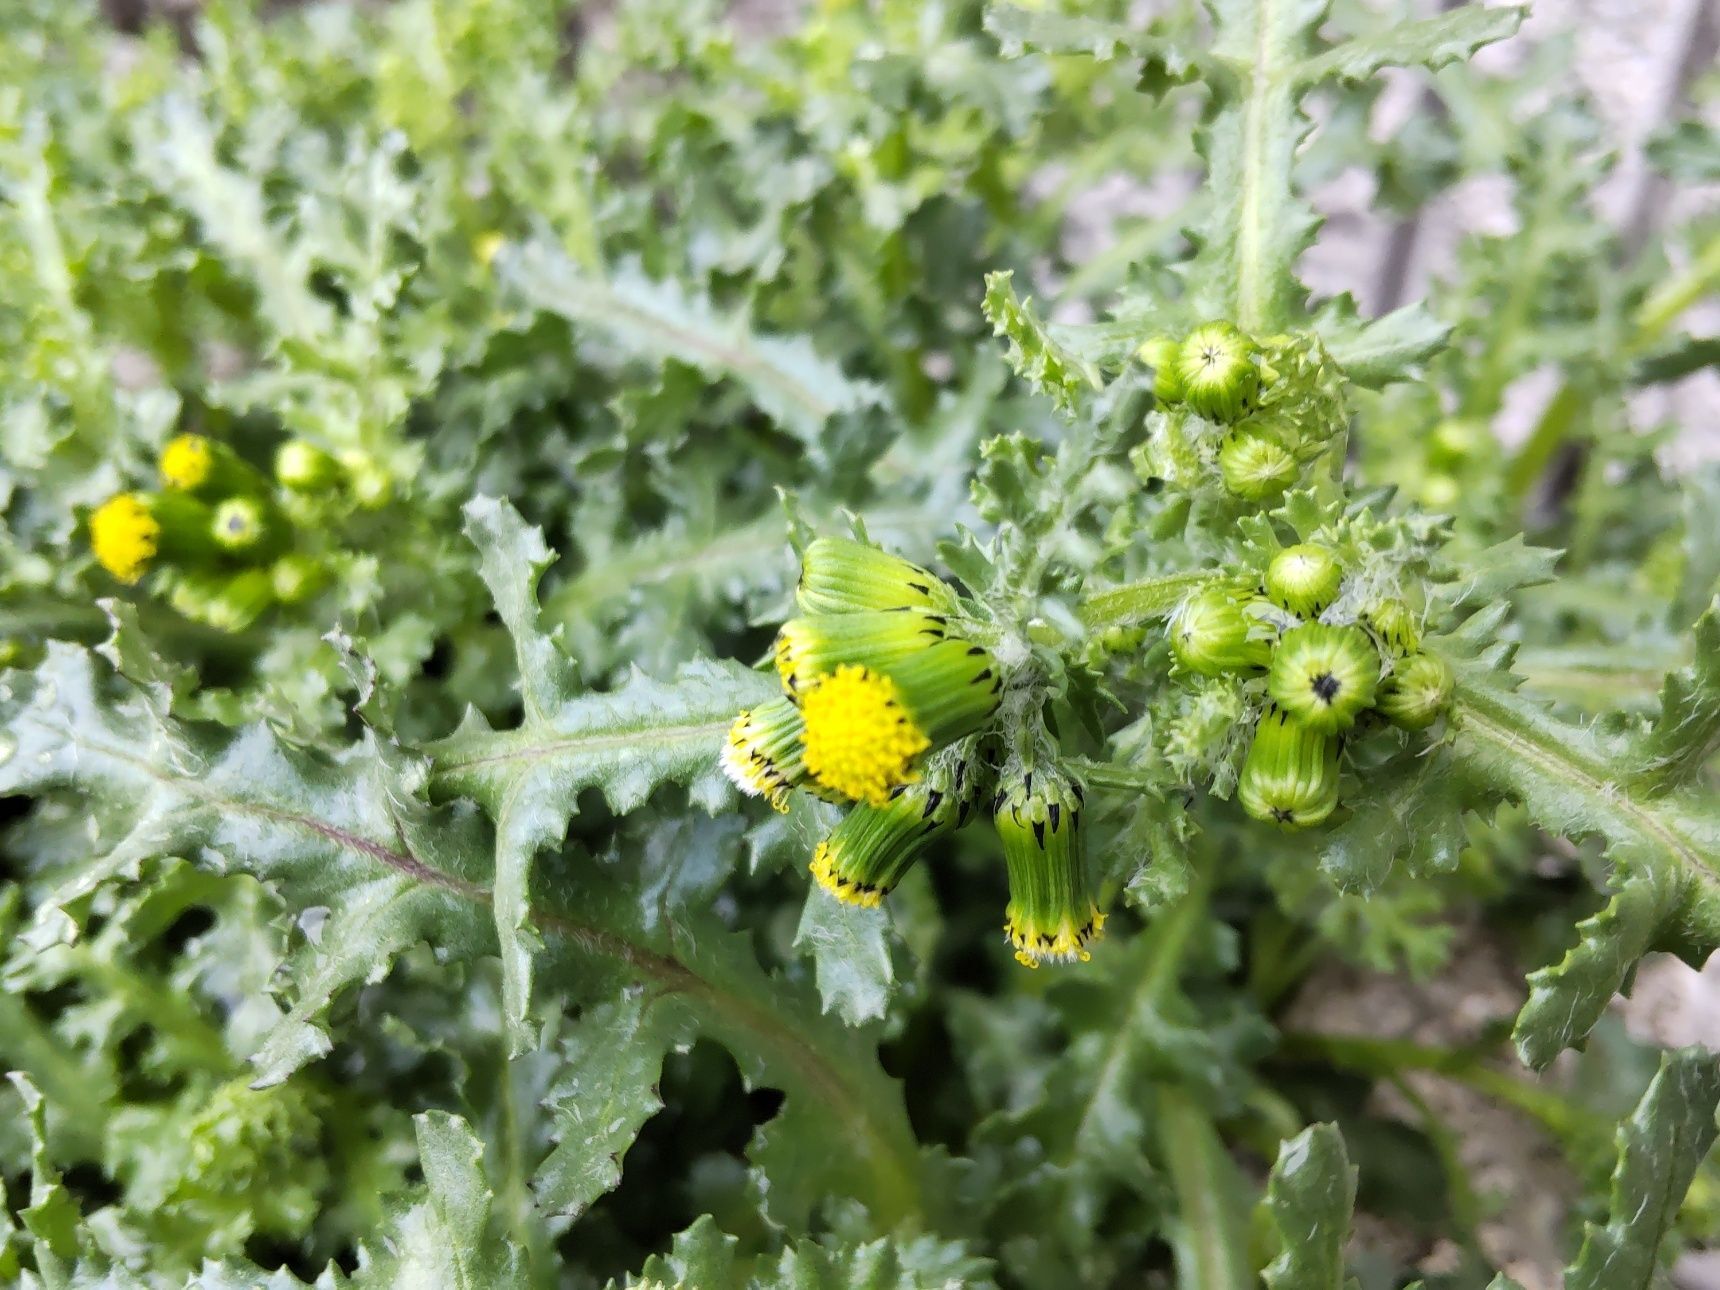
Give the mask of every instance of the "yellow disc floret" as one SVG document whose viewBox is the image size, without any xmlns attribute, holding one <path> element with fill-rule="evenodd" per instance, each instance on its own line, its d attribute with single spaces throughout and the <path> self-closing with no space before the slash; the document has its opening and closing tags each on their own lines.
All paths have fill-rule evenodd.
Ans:
<svg viewBox="0 0 1720 1290">
<path fill-rule="evenodd" d="M 136 583 L 158 551 L 161 528 L 140 496 L 127 493 L 112 497 L 93 513 L 89 522 L 91 546 L 97 561 L 115 577 L 124 583 Z"/>
<path fill-rule="evenodd" d="M 880 886 L 855 879 L 839 868 L 839 852 L 827 838 L 818 844 L 809 868 L 816 882 L 842 902 L 866 908 L 880 907 L 887 892 Z"/>
<path fill-rule="evenodd" d="M 805 725 L 805 766 L 819 784 L 848 798 L 878 806 L 886 804 L 891 788 L 915 781 L 914 760 L 932 744 L 906 708 L 891 678 L 859 665 L 844 664 L 818 680 L 804 692 L 801 702 Z"/>
<path fill-rule="evenodd" d="M 180 434 L 168 442 L 160 455 L 159 470 L 167 486 L 188 491 L 198 489 L 208 480 L 214 465 L 214 457 L 209 440 L 199 434 Z"/>
</svg>

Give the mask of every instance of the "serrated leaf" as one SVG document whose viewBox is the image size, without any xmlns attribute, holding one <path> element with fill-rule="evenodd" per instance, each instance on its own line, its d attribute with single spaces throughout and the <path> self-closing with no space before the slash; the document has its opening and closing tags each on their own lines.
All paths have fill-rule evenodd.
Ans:
<svg viewBox="0 0 1720 1290">
<path fill-rule="evenodd" d="M 514 290 L 529 304 L 620 340 L 631 353 L 657 360 L 676 360 L 714 377 L 729 377 L 745 389 L 763 412 L 814 450 L 822 448 L 822 432 L 831 418 L 878 403 L 882 395 L 874 386 L 848 379 L 837 364 L 820 356 L 808 339 L 760 334 L 745 316 L 722 314 L 709 301 L 687 295 L 677 284 L 650 279 L 635 264 L 623 264 L 603 280 L 581 271 L 565 254 L 545 240 L 532 240 L 499 262 Z"/>
<path fill-rule="evenodd" d="M 1635 747 L 1621 738 L 1563 722 L 1515 691 L 1510 676 L 1478 662 L 1459 661 L 1453 754 L 1471 781 L 1522 803 L 1538 826 L 1571 839 L 1600 835 L 1622 884 L 1639 877 L 1649 884 L 1625 899 L 1613 917 L 1602 916 L 1596 941 L 1578 951 L 1568 973 L 1555 973 L 1547 983 L 1555 992 L 1538 1006 L 1519 1042 L 1528 1057 L 1549 1061 L 1559 1043 L 1576 1042 L 1587 1030 L 1580 1023 L 1597 1009 L 1596 995 L 1612 979 L 1630 946 L 1643 942 L 1643 926 L 1654 909 L 1671 910 L 1691 882 L 1720 883 L 1720 807 L 1711 796 L 1686 787 L 1650 797 L 1632 789 L 1626 769 L 1635 762 Z"/>
<path fill-rule="evenodd" d="M 1343 1290 L 1345 1283 L 1344 1247 L 1348 1239 L 1356 1193 L 1357 1169 L 1350 1164 L 1342 1135 L 1335 1124 L 1315 1124 L 1283 1143 L 1270 1175 L 1264 1208 L 1280 1237 L 1280 1251 L 1262 1275 L 1270 1290 Z"/>
<path fill-rule="evenodd" d="M 369 737 L 332 757 L 322 758 L 292 747 L 262 725 L 234 733 L 171 723 L 144 693 L 119 683 L 111 698 L 94 654 L 55 643 L 35 674 L 12 673 L 0 682 L 0 710 L 12 754 L 0 766 L 0 791 L 33 792 L 64 785 L 127 807 L 97 832 L 97 856 L 43 905 L 43 920 L 59 920 L 110 879 L 135 872 L 144 859 L 176 854 L 203 857 L 210 864 L 241 866 L 265 881 L 291 886 L 303 909 L 321 905 L 328 911 L 292 957 L 298 999 L 264 1038 L 256 1057 L 258 1083 L 274 1083 L 329 1049 L 319 1018 L 340 989 L 383 976 L 396 952 L 427 938 L 453 952 L 472 953 L 488 947 L 469 876 L 481 839 L 469 810 L 433 811 L 418 800 L 426 767 Z M 68 936 L 57 921 L 44 921 L 42 936 Z"/>
<path fill-rule="evenodd" d="M 1376 319 L 1362 319 L 1356 314 L 1353 303 L 1347 296 L 1324 302 L 1315 315 L 1314 328 L 1324 346 L 1354 384 L 1376 390 L 1392 382 L 1414 379 L 1422 365 L 1445 347 L 1450 329 L 1421 304 L 1408 305 Z"/>
<path fill-rule="evenodd" d="M 1720 599 L 1715 600 L 1703 614 L 1694 627 L 1694 661 L 1690 667 L 1668 675 L 1660 691 L 1660 712 L 1644 741 L 1634 779 L 1646 792 L 1655 793 L 1676 788 L 1698 775 L 1720 745 Z"/>
<path fill-rule="evenodd" d="M 1024 300 L 1016 296 L 1012 285 L 1013 271 L 999 271 L 986 275 L 983 308 L 995 334 L 1009 339 L 1007 358 L 1011 368 L 1038 392 L 1050 398 L 1058 409 L 1068 413 L 1083 394 L 1101 388 L 1100 376 L 1090 363 L 1062 345 L 1055 336 L 1054 329 L 1039 319 L 1030 299 Z"/>
<path fill-rule="evenodd" d="M 645 1123 L 663 1106 L 656 1089 L 666 1051 L 676 1043 L 684 1022 L 669 1015 L 672 1009 L 637 991 L 587 1012 L 564 1047 L 566 1064 L 544 1100 L 554 1122 L 555 1147 L 540 1166 L 532 1182 L 539 1204 L 552 1212 L 577 1215 L 621 1180 L 620 1159 Z"/>
<path fill-rule="evenodd" d="M 1612 1177 L 1608 1219 L 1605 1224 L 1587 1223 L 1581 1250 L 1564 1275 L 1566 1290 L 1647 1290 L 1655 1284 L 1661 1242 L 1672 1226 L 1685 1194 L 1716 1136 L 1716 1108 L 1720 1103 L 1720 1062 L 1710 1055 L 1693 1049 L 1663 1055 L 1660 1070 L 1629 1118 L 1616 1131 L 1618 1158 Z"/>
<path fill-rule="evenodd" d="M 1468 57 L 1480 48 L 1513 35 L 1521 24 L 1525 10 L 1512 6 L 1488 7 L 1474 2 L 1428 19 L 1392 23 L 1386 31 L 1349 38 L 1335 47 L 1307 60 L 1300 69 L 1300 78 L 1311 83 L 1330 78 L 1352 81 L 1366 79 L 1384 68 L 1394 66 L 1420 66 L 1434 69 Z"/>
<path fill-rule="evenodd" d="M 1029 50 L 1058 54 L 1085 54 L 1104 61 L 1129 53 L 1139 34 L 1121 25 L 1080 15 L 1024 8 L 1011 4 L 990 4 L 985 8 L 984 28 L 997 39 L 1003 58 L 1017 58 Z"/>
<path fill-rule="evenodd" d="M 669 1253 L 648 1258 L 639 1277 L 628 1277 L 626 1284 L 630 1287 L 660 1286 L 686 1290 L 741 1290 L 747 1282 L 737 1259 L 736 1238 L 723 1232 L 712 1217 L 704 1214 L 685 1230 L 675 1235 Z"/>
<path fill-rule="evenodd" d="M 468 502 L 463 509 L 466 536 L 479 551 L 479 570 L 497 611 L 514 642 L 521 694 L 525 705 L 527 725 L 547 718 L 575 687 L 574 666 L 542 624 L 536 594 L 538 580 L 555 559 L 539 528 L 527 525 L 510 503 L 481 495 Z"/>
<path fill-rule="evenodd" d="M 942 1290 L 956 1286 L 978 1290 L 996 1285 L 989 1274 L 989 1261 L 968 1256 L 960 1245 L 924 1237 L 904 1242 L 882 1239 L 858 1245 L 837 1246 L 829 1243 L 797 1242 L 783 1251 L 770 1277 L 754 1277 L 755 1290 Z"/>
<path fill-rule="evenodd" d="M 818 987 L 826 1012 L 834 1012 L 851 1026 L 885 1017 L 895 978 L 891 952 L 891 935 L 888 915 L 883 908 L 867 909 L 839 901 L 815 883 L 808 891 L 794 942 L 795 948 L 813 955 Z"/>
<path fill-rule="evenodd" d="M 1578 940 L 1561 961 L 1528 974 L 1529 996 L 1519 1013 L 1512 1036 L 1523 1063 L 1537 1070 L 1546 1067 L 1561 1051 L 1580 1043 L 1590 1032 L 1615 994 L 1623 988 L 1638 961 L 1651 949 L 1660 930 L 1679 905 L 1680 887 L 1664 872 L 1632 874 L 1599 912 L 1577 924 Z"/>
<path fill-rule="evenodd" d="M 8 1076 L 24 1107 L 31 1140 L 31 1179 L 28 1205 L 19 1211 L 19 1218 L 36 1243 L 36 1258 L 46 1272 L 56 1260 L 75 1260 L 82 1245 L 78 1234 L 83 1219 L 76 1202 L 65 1187 L 49 1156 L 44 1119 L 44 1099 L 32 1080 L 24 1073 L 13 1071 Z"/>
<path fill-rule="evenodd" d="M 1553 581 L 1562 550 L 1529 546 L 1519 534 L 1480 550 L 1466 550 L 1454 544 L 1442 552 L 1436 575 L 1443 584 L 1440 596 L 1454 608 L 1489 608 L 1513 591 Z"/>
<path fill-rule="evenodd" d="M 1464 840 L 1461 797 L 1447 757 L 1438 748 L 1423 756 L 1407 759 L 1395 767 L 1366 776 L 1361 797 L 1345 802 L 1352 810 L 1351 816 L 1321 837 L 1321 870 L 1342 891 L 1364 893 L 1384 884 L 1396 862 L 1406 861 L 1416 873 L 1427 874 L 1454 870 Z"/>
<path fill-rule="evenodd" d="M 445 1112 L 429 1111 L 413 1117 L 425 1183 L 421 1199 L 401 1209 L 379 1243 L 364 1246 L 354 1284 L 381 1289 L 412 1285 L 448 1287 L 452 1290 L 503 1290 L 530 1284 L 522 1263 L 522 1250 L 492 1230 L 491 1213 L 494 1193 L 483 1173 L 483 1145 L 462 1118 Z"/>
</svg>

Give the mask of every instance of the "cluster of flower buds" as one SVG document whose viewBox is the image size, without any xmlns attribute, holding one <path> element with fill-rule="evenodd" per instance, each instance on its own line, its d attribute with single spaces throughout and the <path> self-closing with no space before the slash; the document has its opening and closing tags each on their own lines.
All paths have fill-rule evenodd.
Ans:
<svg viewBox="0 0 1720 1290">
<path fill-rule="evenodd" d="M 982 727 L 996 710 L 1003 687 L 1002 672 L 989 650 L 973 641 L 955 589 L 928 571 L 876 548 L 852 540 L 820 538 L 807 547 L 796 597 L 802 615 L 783 624 L 774 651 L 784 697 L 743 713 L 732 727 L 722 760 L 726 773 L 745 792 L 764 796 L 782 810 L 792 789 L 805 788 L 824 798 L 886 808 L 896 791 L 919 783 L 927 756 Z"/>
<path fill-rule="evenodd" d="M 1277 376 L 1268 360 L 1268 348 L 1289 338 L 1272 338 L 1264 345 L 1226 321 L 1211 321 L 1179 340 L 1164 335 L 1143 343 L 1137 355 L 1154 370 L 1154 398 L 1167 407 L 1181 407 L 1225 429 L 1217 454 L 1217 466 L 1226 489 L 1235 497 L 1252 501 L 1268 501 L 1278 497 L 1297 481 L 1305 461 L 1317 450 L 1294 425 L 1263 404 L 1263 395 Z"/>
<path fill-rule="evenodd" d="M 180 613 L 223 630 L 242 630 L 273 604 L 302 602 L 325 586 L 328 577 L 321 563 L 295 550 L 295 527 L 276 495 L 275 483 L 290 488 L 298 486 L 279 476 L 272 482 L 227 446 L 200 434 L 176 435 L 163 449 L 157 462 L 163 487 L 153 492 L 130 491 L 113 496 L 89 515 L 88 528 L 91 551 L 104 570 L 123 583 L 134 584 L 153 571 L 162 570 L 164 594 Z M 300 444 L 301 453 L 318 451 Z"/>
<path fill-rule="evenodd" d="M 1018 758 L 999 776 L 998 735 L 987 730 L 1005 689 L 999 665 L 953 587 L 918 566 L 859 542 L 821 538 L 807 547 L 796 595 L 800 615 L 781 626 L 773 655 L 784 694 L 739 715 L 720 754 L 723 770 L 740 789 L 784 811 L 795 789 L 851 808 L 815 849 L 809 867 L 816 883 L 845 904 L 878 907 L 936 838 L 963 827 L 989 797 L 1011 890 L 1004 929 L 1020 963 L 1084 960 L 1104 920 L 1088 889 L 1081 825 L 1083 789 L 1046 755 L 1030 772 Z"/>
<path fill-rule="evenodd" d="M 1421 730 L 1432 724 L 1449 704 L 1454 682 L 1448 665 L 1436 655 L 1422 652 L 1415 614 L 1401 599 L 1378 600 L 1353 623 L 1327 623 L 1320 618 L 1339 598 L 1346 572 L 1336 554 L 1321 545 L 1305 544 L 1285 548 L 1272 559 L 1258 591 L 1212 586 L 1193 594 L 1172 616 L 1169 631 L 1171 651 L 1181 667 L 1202 675 L 1263 676 L 1269 704 L 1258 723 L 1240 775 L 1239 799 L 1249 815 L 1297 829 L 1322 823 L 1337 806 L 1341 741 L 1364 713 L 1372 711 L 1404 729 Z"/>
</svg>

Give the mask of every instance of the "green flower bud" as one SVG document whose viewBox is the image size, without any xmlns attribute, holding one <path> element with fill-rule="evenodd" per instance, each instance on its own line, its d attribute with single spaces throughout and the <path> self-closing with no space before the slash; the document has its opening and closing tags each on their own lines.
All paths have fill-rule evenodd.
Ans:
<svg viewBox="0 0 1720 1290">
<path fill-rule="evenodd" d="M 1325 733 L 1338 733 L 1353 724 L 1357 715 L 1373 702 L 1380 671 L 1380 657 L 1367 635 L 1357 627 L 1308 623 L 1286 632 L 1274 652 L 1267 683 L 1269 694 L 1278 706 L 1310 729 Z"/>
<path fill-rule="evenodd" d="M 376 509 L 385 504 L 393 495 L 393 480 L 381 464 L 364 452 L 349 451 L 341 455 L 340 462 L 346 471 L 353 499 L 364 509 Z"/>
<path fill-rule="evenodd" d="M 274 467 L 276 479 L 284 486 L 295 491 L 311 493 L 326 491 L 340 483 L 341 469 L 332 456 L 315 445 L 302 439 L 292 439 L 281 445 L 276 453 Z"/>
<path fill-rule="evenodd" d="M 923 609 L 939 613 L 953 613 L 959 608 L 959 599 L 951 586 L 922 567 L 872 546 L 848 539 L 818 538 L 806 548 L 796 592 L 796 603 L 803 613 L 814 615 L 909 609 Z"/>
<path fill-rule="evenodd" d="M 213 540 L 226 551 L 251 558 L 263 556 L 278 548 L 282 536 L 281 527 L 266 504 L 250 497 L 231 497 L 220 503 L 215 510 L 210 529 Z"/>
<path fill-rule="evenodd" d="M 1159 336 L 1148 340 L 1137 350 L 1137 356 L 1154 370 L 1153 394 L 1159 403 L 1168 405 L 1181 402 L 1185 394 L 1181 368 L 1181 344 L 1170 336 Z"/>
<path fill-rule="evenodd" d="M 300 555 L 287 555 L 276 561 L 270 571 L 275 596 L 282 604 L 296 604 L 304 602 L 319 593 L 330 582 L 329 572 L 324 565 L 308 556 Z"/>
<path fill-rule="evenodd" d="M 842 902 L 876 908 L 918 859 L 927 841 L 965 823 L 972 809 L 974 784 L 964 753 L 950 748 L 930 761 L 921 782 L 896 788 L 884 806 L 856 805 L 829 836 L 819 843 L 809 868 L 817 882 Z"/>
<path fill-rule="evenodd" d="M 1451 475 L 1443 472 L 1436 472 L 1424 477 L 1419 490 L 1419 501 L 1430 510 L 1445 512 L 1452 509 L 1459 500 L 1462 490 L 1458 480 Z"/>
<path fill-rule="evenodd" d="M 1400 659 L 1379 687 L 1377 706 L 1382 715 L 1395 724 L 1409 730 L 1421 730 L 1432 724 L 1448 707 L 1455 686 L 1449 665 L 1438 656 L 1417 652 Z"/>
<path fill-rule="evenodd" d="M 1420 638 L 1416 615 L 1402 599 L 1386 598 L 1375 603 L 1364 611 L 1360 621 L 1369 631 L 1384 653 L 1400 657 L 1414 652 L 1419 646 Z"/>
<path fill-rule="evenodd" d="M 1485 423 L 1462 418 L 1443 421 L 1436 426 L 1429 437 L 1429 459 L 1439 465 L 1449 467 L 1460 466 L 1492 444 L 1492 435 Z"/>
<path fill-rule="evenodd" d="M 1257 350 L 1252 341 L 1229 322 L 1212 322 L 1194 331 L 1181 344 L 1178 367 L 1185 401 L 1192 410 L 1209 421 L 1232 423 L 1248 415 L 1258 402 L 1259 371 L 1253 360 Z"/>
<path fill-rule="evenodd" d="M 1326 548 L 1308 543 L 1284 548 L 1269 563 L 1265 580 L 1266 594 L 1273 603 L 1300 617 L 1316 617 L 1336 599 L 1343 579 L 1343 570 L 1335 555 Z"/>
<path fill-rule="evenodd" d="M 1091 896 L 1086 871 L 1084 837 L 1080 827 L 1084 796 L 1081 785 L 1060 771 L 1044 765 L 1025 773 L 1018 765 L 1004 772 L 1005 787 L 994 800 L 994 822 L 1001 842 L 1007 869 L 1010 895 L 1004 928 L 1020 963 L 1031 968 L 1046 960 L 1061 962 L 1090 959 L 1088 944 L 1101 934 L 1105 920 Z"/>
<path fill-rule="evenodd" d="M 1226 673 L 1264 670 L 1271 660 L 1272 648 L 1263 623 L 1247 612 L 1247 599 L 1224 587 L 1208 587 L 1187 598 L 1173 614 L 1168 629 L 1173 656 L 1181 666 L 1202 675 L 1215 676 Z"/>
<path fill-rule="evenodd" d="M 174 582 L 169 594 L 169 604 L 186 617 L 226 632 L 242 632 L 275 602 L 273 584 L 269 573 L 261 569 L 251 569 L 230 575 L 198 572 L 181 574 Z"/>
<path fill-rule="evenodd" d="M 1339 781 L 1338 739 L 1333 735 L 1313 730 L 1274 705 L 1259 720 L 1239 778 L 1238 799 L 1249 816 L 1290 828 L 1308 828 L 1323 822 L 1337 806 Z"/>
<path fill-rule="evenodd" d="M 1282 494 L 1297 478 L 1300 468 L 1294 456 L 1276 439 L 1267 433 L 1245 427 L 1231 433 L 1220 448 L 1218 462 L 1223 480 L 1228 491 L 1239 498 L 1256 501 L 1273 499 Z"/>
</svg>

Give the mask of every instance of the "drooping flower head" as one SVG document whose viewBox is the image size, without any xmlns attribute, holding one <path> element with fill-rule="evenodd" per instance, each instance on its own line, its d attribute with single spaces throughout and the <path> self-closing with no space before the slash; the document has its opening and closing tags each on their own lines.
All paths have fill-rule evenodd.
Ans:
<svg viewBox="0 0 1720 1290">
<path fill-rule="evenodd" d="M 1056 768 L 1043 764 L 1028 772 L 1017 763 L 1003 771 L 1003 787 L 994 801 L 994 822 L 1005 856 L 1010 894 L 1004 929 L 1020 963 L 1033 968 L 1046 961 L 1065 962 L 1090 959 L 1089 944 L 1101 934 L 1105 919 L 1092 898 L 1086 872 L 1084 836 L 1081 826 L 1084 794 L 1080 784 Z"/>
<path fill-rule="evenodd" d="M 1339 785 L 1338 737 L 1311 728 L 1274 705 L 1260 718 L 1244 763 L 1238 786 L 1238 799 L 1249 816 L 1293 829 L 1309 828 L 1326 820 L 1337 806 Z"/>
<path fill-rule="evenodd" d="M 1380 672 L 1380 658 L 1368 635 L 1357 627 L 1306 623 L 1286 632 L 1273 654 L 1267 685 L 1272 699 L 1283 710 L 1312 729 L 1326 733 L 1338 733 L 1352 725 L 1359 714 L 1373 702 Z"/>
<path fill-rule="evenodd" d="M 821 615 L 912 609 L 948 614 L 958 609 L 959 600 L 953 588 L 928 570 L 870 545 L 850 539 L 820 537 L 808 545 L 803 555 L 801 573 L 796 589 L 796 603 L 804 614 Z"/>
<path fill-rule="evenodd" d="M 876 908 L 918 859 L 925 845 L 933 838 L 965 823 L 973 804 L 974 777 L 969 774 L 965 751 L 951 748 L 931 759 L 919 783 L 893 789 L 885 806 L 856 805 L 831 834 L 818 844 L 809 867 L 817 883 L 845 903 Z"/>
</svg>

